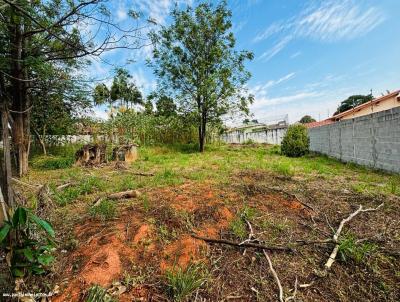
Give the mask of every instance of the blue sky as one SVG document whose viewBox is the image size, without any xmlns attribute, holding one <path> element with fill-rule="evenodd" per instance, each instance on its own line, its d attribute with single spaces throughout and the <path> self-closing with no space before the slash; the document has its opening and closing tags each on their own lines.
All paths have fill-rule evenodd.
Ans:
<svg viewBox="0 0 400 302">
<path fill-rule="evenodd" d="M 317 119 L 323 119 L 334 112 L 340 101 L 353 94 L 368 94 L 372 88 L 373 96 L 379 96 L 387 90 L 392 91 L 400 88 L 400 0 L 327 0 L 323 1 L 287 0 L 231 0 L 227 2 L 233 14 L 233 30 L 237 39 L 237 48 L 252 51 L 256 58 L 246 66 L 253 76 L 246 86 L 255 96 L 255 103 L 250 107 L 255 118 L 261 120 L 288 114 L 290 122 L 296 122 L 302 115 L 309 114 Z M 152 74 L 152 70 L 146 66 L 145 59 L 151 56 L 151 47 L 145 47 L 138 51 L 119 50 L 105 54 L 101 60 L 95 60 L 87 73 L 99 79 L 112 76 L 113 67 L 103 61 L 122 66 L 128 59 L 136 62 L 126 66 L 133 76 L 133 80 L 139 85 L 146 94 L 156 87 L 156 80 Z M 175 0 L 133 0 L 113 1 L 111 3 L 112 12 L 122 25 L 128 24 L 127 11 L 131 8 L 138 10 L 165 25 L 169 22 L 168 13 L 174 6 Z M 197 4 L 195 0 L 180 0 L 178 5 Z M 95 112 L 97 116 L 105 117 L 104 108 L 97 108 Z"/>
</svg>

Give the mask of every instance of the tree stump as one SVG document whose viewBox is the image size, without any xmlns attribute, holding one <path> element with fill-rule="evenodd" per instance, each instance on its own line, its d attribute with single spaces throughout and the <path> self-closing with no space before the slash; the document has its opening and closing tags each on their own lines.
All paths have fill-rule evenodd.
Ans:
<svg viewBox="0 0 400 302">
<path fill-rule="evenodd" d="M 128 144 L 120 146 L 114 148 L 113 151 L 113 160 L 120 161 L 128 162 L 128 163 L 136 161 L 138 157 L 138 148 L 137 150 L 138 145 L 134 144 Z"/>
<path fill-rule="evenodd" d="M 106 153 L 106 145 L 104 144 L 87 144 L 77 151 L 75 155 L 75 165 L 80 166 L 95 166 L 107 162 Z"/>
</svg>

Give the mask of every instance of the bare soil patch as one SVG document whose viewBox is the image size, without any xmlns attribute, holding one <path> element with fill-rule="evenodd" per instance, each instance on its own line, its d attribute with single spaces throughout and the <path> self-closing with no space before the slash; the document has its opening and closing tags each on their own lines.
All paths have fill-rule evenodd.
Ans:
<svg viewBox="0 0 400 302">
<path fill-rule="evenodd" d="M 119 218 L 103 222 L 91 220 L 74 228 L 74 236 L 79 242 L 78 246 L 60 257 L 57 283 L 61 285 L 61 294 L 55 301 L 81 301 L 91 284 L 99 284 L 108 289 L 115 281 L 124 282 L 128 275 L 136 281 L 127 286 L 127 291 L 118 297 L 120 301 L 156 301 L 169 300 L 165 288 L 165 272 L 179 267 L 184 268 L 191 263 L 202 262 L 208 267 L 209 280 L 197 293 L 198 299 L 212 301 L 277 301 L 277 287 L 270 273 L 267 262 L 260 250 L 240 248 L 208 243 L 190 236 L 195 234 L 205 237 L 227 239 L 238 242 L 243 241 L 232 230 L 232 223 L 243 216 L 244 211 L 250 211 L 247 217 L 258 240 L 266 245 L 271 244 L 291 245 L 298 240 L 329 239 L 341 220 L 356 209 L 359 204 L 375 207 L 383 201 L 386 205 L 379 211 L 361 215 L 349 224 L 344 233 L 345 237 L 352 235 L 360 243 L 367 242 L 376 247 L 359 262 L 350 257 L 346 259 L 338 258 L 327 277 L 315 279 L 316 274 L 332 251 L 332 245 L 308 245 L 297 247 L 295 253 L 281 252 L 270 252 L 271 258 L 287 295 L 293 291 L 296 277 L 301 284 L 316 280 L 314 285 L 303 289 L 298 289 L 297 301 L 399 301 L 400 266 L 395 252 L 400 250 L 399 200 L 395 197 L 369 196 L 342 190 L 339 180 L 318 179 L 309 181 L 286 179 L 264 171 L 243 171 L 232 176 L 230 185 L 222 187 L 211 182 L 188 182 L 179 186 L 151 189 L 143 192 L 148 202 L 146 208 L 139 200 L 135 205 L 127 206 L 120 202 Z M 246 235 L 249 231 L 244 223 Z"/>
</svg>

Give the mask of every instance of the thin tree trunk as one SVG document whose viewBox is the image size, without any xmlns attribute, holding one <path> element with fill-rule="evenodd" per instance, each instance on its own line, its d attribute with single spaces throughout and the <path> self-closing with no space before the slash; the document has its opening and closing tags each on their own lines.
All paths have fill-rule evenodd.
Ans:
<svg viewBox="0 0 400 302">
<path fill-rule="evenodd" d="M 23 47 L 25 43 L 22 32 L 23 28 L 19 21 L 14 21 L 14 24 L 10 25 L 11 37 L 11 56 L 13 61 L 12 70 L 13 77 L 12 82 L 12 113 L 14 121 L 12 125 L 12 132 L 13 148 L 17 155 L 18 175 L 22 176 L 28 173 L 28 156 L 30 139 L 29 136 L 29 127 L 30 117 L 29 102 L 27 94 L 27 83 L 22 80 L 26 78 L 27 73 L 21 63 L 24 57 L 23 51 Z"/>
<path fill-rule="evenodd" d="M 203 108 L 202 116 L 201 118 L 201 122 L 200 129 L 201 127 L 200 136 L 200 152 L 204 152 L 205 143 L 206 131 L 206 115 Z"/>
<path fill-rule="evenodd" d="M 2 100 L 3 105 L 1 109 L 2 132 L 3 148 L 3 159 L 4 165 L 2 168 L 3 172 L 2 179 L 2 186 L 4 194 L 4 199 L 8 206 L 13 208 L 14 206 L 13 194 L 11 184 L 12 173 L 11 166 L 11 157 L 9 139 L 8 120 L 8 116 L 6 104 L 4 99 L 4 95 L 0 91 L 1 102 Z"/>
<path fill-rule="evenodd" d="M 45 143 L 44 139 L 45 141 L 45 129 L 43 129 L 43 133 L 42 137 L 36 129 L 33 129 L 34 132 L 37 138 L 39 143 L 41 146 L 43 153 L 43 155 L 47 156 L 47 152 Z"/>
</svg>

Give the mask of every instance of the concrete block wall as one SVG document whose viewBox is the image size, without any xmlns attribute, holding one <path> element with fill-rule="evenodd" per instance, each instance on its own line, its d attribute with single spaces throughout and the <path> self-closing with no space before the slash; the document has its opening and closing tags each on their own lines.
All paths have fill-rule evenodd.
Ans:
<svg viewBox="0 0 400 302">
<path fill-rule="evenodd" d="M 223 141 L 227 143 L 233 143 L 242 144 L 247 142 L 251 140 L 252 141 L 257 143 L 280 144 L 287 130 L 287 126 L 283 128 L 267 129 L 262 131 L 250 132 L 246 132 L 241 130 L 237 130 L 232 132 L 222 134 L 220 138 Z"/>
<path fill-rule="evenodd" d="M 346 162 L 353 162 L 361 165 L 393 172 L 400 173 L 400 106 L 392 109 L 338 122 L 328 125 L 312 128 L 308 130 L 310 141 L 310 150 L 331 156 Z"/>
</svg>

